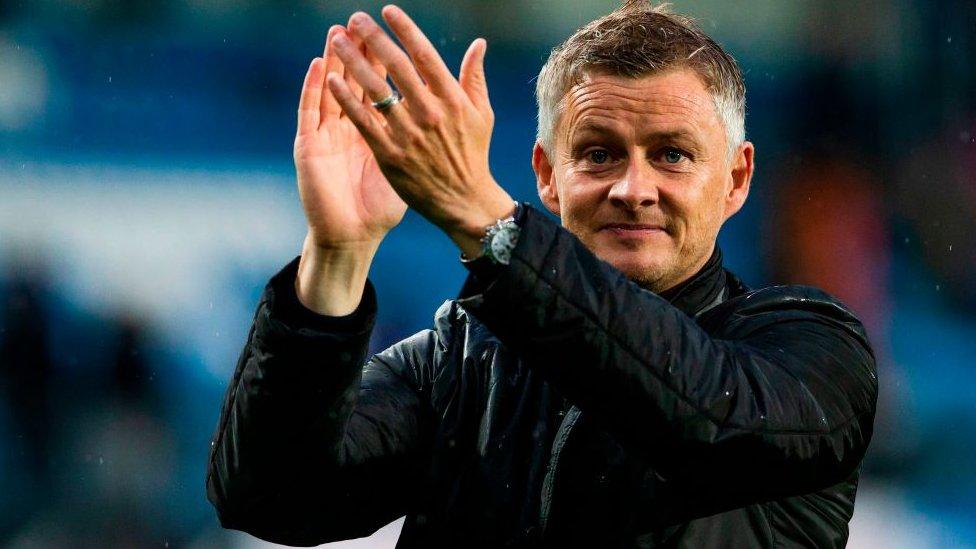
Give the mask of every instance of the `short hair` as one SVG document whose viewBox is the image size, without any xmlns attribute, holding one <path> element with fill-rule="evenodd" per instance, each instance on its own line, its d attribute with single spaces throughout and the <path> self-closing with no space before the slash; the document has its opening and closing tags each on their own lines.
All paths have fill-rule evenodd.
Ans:
<svg viewBox="0 0 976 549">
<path fill-rule="evenodd" d="M 552 51 L 537 79 L 536 94 L 538 109 L 537 139 L 550 158 L 555 149 L 555 130 L 565 106 L 565 97 L 571 87 L 583 81 L 588 72 L 592 71 L 633 78 L 638 78 L 684 68 L 692 69 L 699 77 L 712 97 L 716 112 L 725 126 L 729 157 L 745 139 L 745 88 L 741 72 L 734 58 L 705 33 L 692 18 L 669 11 L 668 4 L 654 5 L 648 0 L 626 0 L 620 8 L 582 27 Z"/>
</svg>

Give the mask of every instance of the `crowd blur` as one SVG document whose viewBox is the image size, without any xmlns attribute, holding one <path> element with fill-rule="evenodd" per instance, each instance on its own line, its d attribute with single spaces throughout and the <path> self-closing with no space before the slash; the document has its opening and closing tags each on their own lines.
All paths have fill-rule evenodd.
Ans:
<svg viewBox="0 0 976 549">
<path fill-rule="evenodd" d="M 31 0 L 0 2 L 0 544 L 18 547 L 105 546 L 262 546 L 253 537 L 222 531 L 205 496 L 206 457 L 223 396 L 264 282 L 299 251 L 305 229 L 290 162 L 298 94 L 309 59 L 320 54 L 325 30 L 359 8 L 378 15 L 380 2 L 343 0 Z M 719 236 L 728 265 L 753 286 L 781 283 L 814 284 L 838 296 L 860 314 L 876 347 L 882 389 L 874 441 L 864 462 L 850 547 L 976 547 L 976 245 L 976 3 L 966 0 L 674 1 L 674 8 L 691 14 L 738 59 L 747 79 L 747 137 L 756 144 L 758 167 L 748 204 Z M 538 204 L 529 160 L 535 129 L 534 78 L 550 49 L 580 25 L 616 6 L 615 0 L 440 0 L 402 2 L 455 69 L 466 47 L 477 35 L 488 38 L 487 73 L 497 120 L 491 157 L 494 176 L 516 198 Z M 371 272 L 380 306 L 374 350 L 429 325 L 436 306 L 457 294 L 465 275 L 451 241 L 411 213 L 384 243 Z M 358 547 L 393 547 L 395 524 Z"/>
</svg>

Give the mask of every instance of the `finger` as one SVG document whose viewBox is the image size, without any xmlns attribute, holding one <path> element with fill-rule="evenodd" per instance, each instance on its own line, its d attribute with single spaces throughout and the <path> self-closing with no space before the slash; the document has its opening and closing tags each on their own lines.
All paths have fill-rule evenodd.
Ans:
<svg viewBox="0 0 976 549">
<path fill-rule="evenodd" d="M 374 72 L 381 78 L 386 80 L 387 74 L 385 67 L 379 62 L 368 48 L 366 50 L 366 58 Z M 373 100 L 366 94 L 363 95 L 362 102 L 369 112 L 377 119 L 381 126 L 386 127 L 388 123 L 384 115 L 372 107 Z"/>
<path fill-rule="evenodd" d="M 319 126 L 320 112 L 319 106 L 323 92 L 325 74 L 323 58 L 316 57 L 312 61 L 305 76 L 298 109 L 298 127 L 296 132 L 300 135 L 304 135 L 316 130 Z"/>
<path fill-rule="evenodd" d="M 361 102 L 366 95 L 361 86 L 354 77 L 352 73 L 347 69 L 344 74 L 344 77 L 352 92 Z M 365 47 L 360 37 L 350 32 L 346 32 L 345 36 L 351 40 L 355 48 L 361 52 L 365 51 Z"/>
<path fill-rule="evenodd" d="M 399 7 L 390 5 L 381 10 L 385 20 L 406 50 L 423 79 L 438 95 L 456 90 L 456 81 L 436 49 L 426 36 L 408 15 Z"/>
<path fill-rule="evenodd" d="M 384 128 L 379 123 L 376 119 L 353 93 L 344 79 L 336 75 L 330 75 L 327 80 L 327 85 L 338 101 L 343 110 L 359 131 L 377 157 L 388 157 L 390 151 L 394 150 L 395 145 Z"/>
<path fill-rule="evenodd" d="M 404 96 L 414 104 L 423 105 L 428 101 L 429 94 L 414 65 L 408 56 L 373 19 L 363 12 L 356 12 L 350 19 L 350 32 L 362 38 L 367 47 L 386 68 L 393 81 Z"/>
<path fill-rule="evenodd" d="M 329 44 L 336 33 L 344 30 L 342 26 L 338 25 L 333 25 L 329 30 L 327 35 L 325 48 L 323 53 L 324 63 L 323 84 L 327 75 L 331 73 L 343 75 L 343 67 L 341 61 L 333 48 L 329 47 Z M 321 115 L 320 116 L 323 121 L 329 116 L 337 116 L 341 114 L 341 108 L 326 86 L 324 86 L 320 108 Z"/>
<path fill-rule="evenodd" d="M 355 46 L 343 32 L 334 38 L 333 42 L 347 70 L 363 88 L 370 102 L 377 102 L 389 97 L 394 92 L 385 79 L 375 72 L 367 59 Z M 394 105 L 383 110 L 383 114 L 395 125 L 402 125 L 403 105 Z M 363 99 L 357 97 L 358 102 L 362 103 Z"/>
<path fill-rule="evenodd" d="M 383 65 L 368 48 L 366 48 L 365 55 L 373 71 L 382 79 L 386 80 L 387 76 L 386 68 Z M 372 102 L 370 98 L 364 96 L 363 100 L 363 104 L 370 105 Z"/>
<path fill-rule="evenodd" d="M 485 112 L 490 109 L 490 104 L 484 68 L 484 62 L 487 44 L 484 39 L 478 37 L 469 47 L 462 61 L 459 76 L 460 85 L 476 108 L 480 111 Z"/>
</svg>

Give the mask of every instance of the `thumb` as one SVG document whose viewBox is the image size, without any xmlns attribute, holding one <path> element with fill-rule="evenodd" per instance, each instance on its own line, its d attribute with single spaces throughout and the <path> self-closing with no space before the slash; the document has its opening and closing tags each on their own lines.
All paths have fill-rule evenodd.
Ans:
<svg viewBox="0 0 976 549">
<path fill-rule="evenodd" d="M 480 110 L 490 109 L 487 84 L 484 69 L 484 62 L 487 45 L 486 39 L 478 38 L 472 42 L 465 54 L 461 64 L 459 79 L 459 83 L 474 105 Z"/>
</svg>

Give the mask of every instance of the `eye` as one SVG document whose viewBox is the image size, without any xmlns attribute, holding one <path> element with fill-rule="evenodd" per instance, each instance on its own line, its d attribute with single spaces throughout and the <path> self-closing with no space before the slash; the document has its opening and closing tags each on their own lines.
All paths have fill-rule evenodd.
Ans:
<svg viewBox="0 0 976 549">
<path fill-rule="evenodd" d="M 591 151 L 587 154 L 589 160 L 595 164 L 604 164 L 609 158 L 609 153 L 604 150 L 599 149 Z"/>
<path fill-rule="evenodd" d="M 679 151 L 675 149 L 667 149 L 664 153 L 664 158 L 667 163 L 672 164 L 676 164 L 680 162 L 685 156 Z"/>
</svg>

